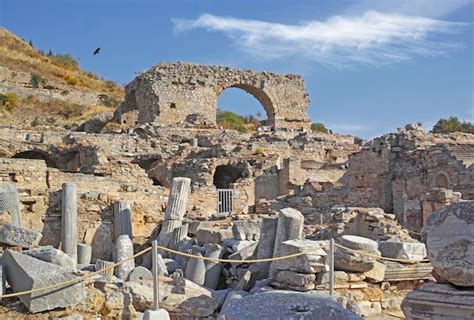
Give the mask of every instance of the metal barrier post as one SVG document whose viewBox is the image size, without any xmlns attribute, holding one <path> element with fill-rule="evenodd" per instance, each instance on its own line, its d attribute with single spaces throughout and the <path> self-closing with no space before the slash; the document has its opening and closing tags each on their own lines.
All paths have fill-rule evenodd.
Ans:
<svg viewBox="0 0 474 320">
<path fill-rule="evenodd" d="M 152 264 L 153 282 L 153 286 L 154 306 L 154 310 L 159 310 L 159 272 L 157 264 L 158 260 L 157 254 L 157 240 L 153 240 L 152 243 Z"/>
<path fill-rule="evenodd" d="M 331 238 L 330 243 L 330 268 L 329 273 L 330 271 L 329 278 L 329 293 L 332 297 L 334 294 L 334 240 L 335 239 Z"/>
</svg>

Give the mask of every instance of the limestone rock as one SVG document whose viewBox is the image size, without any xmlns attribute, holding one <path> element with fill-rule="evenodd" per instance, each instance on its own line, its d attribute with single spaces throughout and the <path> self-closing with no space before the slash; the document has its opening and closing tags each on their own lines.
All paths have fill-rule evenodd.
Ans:
<svg viewBox="0 0 474 320">
<path fill-rule="evenodd" d="M 404 264 L 395 262 L 387 261 L 383 261 L 386 266 L 384 281 L 400 281 L 413 280 L 432 279 L 432 272 L 433 268 L 431 263 L 427 262 L 412 264 Z"/>
<path fill-rule="evenodd" d="M 119 278 L 123 280 L 127 279 L 129 273 L 134 269 L 135 265 L 134 259 L 123 261 L 133 256 L 133 244 L 131 238 L 127 234 L 123 234 L 118 236 L 116 241 L 115 248 L 115 262 L 125 261 L 123 263 L 115 267 L 115 275 Z"/>
<path fill-rule="evenodd" d="M 258 223 L 254 221 L 250 220 L 252 221 L 234 221 L 232 228 L 233 236 L 235 239 L 240 240 L 259 240 L 260 236 L 260 227 Z"/>
<path fill-rule="evenodd" d="M 407 320 L 424 319 L 472 319 L 474 312 L 474 291 L 470 290 L 461 290 L 451 285 L 447 284 L 428 283 L 417 289 L 409 293 L 404 299 L 401 306 Z"/>
<path fill-rule="evenodd" d="M 230 255 L 229 255 L 228 259 L 237 260 L 245 260 L 252 259 L 256 258 L 256 255 L 258 247 L 258 242 L 255 242 L 234 253 Z M 236 263 L 232 262 L 231 264 L 232 266 L 236 266 L 240 264 L 241 263 Z"/>
<path fill-rule="evenodd" d="M 152 280 L 153 278 L 151 271 L 144 267 L 140 266 L 138 266 L 133 269 L 128 275 L 127 281 L 134 282 L 141 282 L 147 280 Z"/>
<path fill-rule="evenodd" d="M 357 314 L 364 317 L 375 316 L 380 315 L 382 312 L 381 304 L 379 302 L 363 301 L 350 301 L 348 304 L 348 309 L 353 311 Z"/>
<path fill-rule="evenodd" d="M 203 285 L 205 283 L 205 279 L 206 269 L 205 262 L 201 259 L 191 258 L 187 263 L 186 269 L 185 272 L 185 277 L 199 285 Z M 201 257 L 203 256 L 199 253 L 195 256 Z"/>
<path fill-rule="evenodd" d="M 189 224 L 188 233 L 191 235 L 196 235 L 197 231 L 202 228 L 211 229 L 212 229 L 212 222 L 208 221 L 194 221 Z"/>
<path fill-rule="evenodd" d="M 197 241 L 202 244 L 209 243 L 222 244 L 224 240 L 228 238 L 232 238 L 232 231 L 229 229 L 218 229 L 206 228 L 202 228 L 197 231 L 196 236 Z"/>
<path fill-rule="evenodd" d="M 287 270 L 284 270 L 277 273 L 277 281 L 283 284 L 295 286 L 304 287 L 308 286 L 312 284 L 314 289 L 314 282 L 316 278 L 316 274 L 305 274 Z"/>
<path fill-rule="evenodd" d="M 431 262 L 436 272 L 444 279 L 458 286 L 474 286 L 474 200 L 469 201 L 459 201 L 451 204 L 431 214 L 428 218 L 426 227 L 428 255 Z"/>
<path fill-rule="evenodd" d="M 203 318 L 211 316 L 221 304 L 222 299 L 215 291 L 207 289 L 183 278 L 171 278 L 160 276 L 160 306 L 178 318 Z M 152 307 L 153 303 L 153 282 L 149 281 L 142 285 L 137 283 L 129 282 L 127 284 L 132 295 L 133 304 L 138 311 L 143 311 Z"/>
<path fill-rule="evenodd" d="M 382 255 L 382 256 L 392 258 L 401 259 L 405 259 L 417 261 L 421 261 L 427 256 L 425 244 L 421 243 L 409 243 L 390 241 L 380 241 L 379 244 L 379 249 Z"/>
<path fill-rule="evenodd" d="M 72 271 L 75 269 L 75 265 L 73 259 L 69 256 L 60 250 L 56 249 L 51 246 L 45 246 L 25 251 L 22 252 L 22 253 L 43 261 L 47 262 L 52 263 L 61 267 L 66 271 Z"/>
<path fill-rule="evenodd" d="M 45 287 L 62 282 L 71 280 L 77 278 L 54 264 L 42 261 L 27 255 L 6 250 L 2 257 L 4 274 L 3 275 L 12 288 L 14 292 L 26 291 Z M 85 298 L 84 282 L 77 282 L 79 283 L 68 286 L 20 296 L 20 299 L 30 312 L 34 313 L 77 304 Z"/>
<path fill-rule="evenodd" d="M 0 242 L 6 244 L 13 246 L 20 246 L 23 248 L 30 248 L 38 245 L 39 241 L 41 240 L 42 234 L 34 230 L 24 228 L 20 227 L 10 224 L 5 224 L 1 227 L 0 236 Z"/>
<path fill-rule="evenodd" d="M 375 282 L 380 282 L 384 280 L 386 267 L 385 264 L 375 261 L 373 263 L 373 268 L 363 273 L 366 277 L 366 279 L 371 280 Z"/>
<path fill-rule="evenodd" d="M 284 242 L 280 246 L 280 256 L 284 256 L 309 251 L 309 253 L 296 257 L 272 262 L 272 269 L 279 270 L 289 270 L 302 273 L 310 273 L 325 272 L 329 271 L 326 259 L 327 254 L 323 247 L 327 245 L 327 241 L 299 240 L 289 240 Z"/>
<path fill-rule="evenodd" d="M 231 238 L 230 238 L 223 240 L 223 243 L 226 248 L 229 252 L 234 253 L 256 242 L 257 241 L 239 240 Z"/>
<path fill-rule="evenodd" d="M 231 300 L 221 314 L 226 320 L 255 319 L 293 319 L 338 320 L 342 319 L 349 320 L 362 319 L 354 313 L 345 309 L 330 297 L 326 295 L 277 290 L 272 290 L 243 297 L 239 299 L 235 299 Z"/>
<path fill-rule="evenodd" d="M 361 237 L 359 236 L 348 235 L 344 235 L 337 239 L 338 243 L 344 246 L 354 250 L 358 250 L 365 251 L 371 253 L 378 253 L 379 256 L 380 254 L 378 251 L 378 243 L 375 241 L 368 238 Z"/>
</svg>

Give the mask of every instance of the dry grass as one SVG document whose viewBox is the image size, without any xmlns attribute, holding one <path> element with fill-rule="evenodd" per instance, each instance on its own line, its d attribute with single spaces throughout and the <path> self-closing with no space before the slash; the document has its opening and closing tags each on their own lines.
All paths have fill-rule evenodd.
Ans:
<svg viewBox="0 0 474 320">
<path fill-rule="evenodd" d="M 123 88 L 116 85 L 111 81 L 107 81 L 100 79 L 95 75 L 89 72 L 84 72 L 77 67 L 71 64 L 66 64 L 57 57 L 44 55 L 33 48 L 26 42 L 4 29 L 0 27 L 0 64 L 12 70 L 38 74 L 45 78 L 53 79 L 78 89 L 91 90 L 108 93 L 119 98 L 123 97 Z"/>
</svg>

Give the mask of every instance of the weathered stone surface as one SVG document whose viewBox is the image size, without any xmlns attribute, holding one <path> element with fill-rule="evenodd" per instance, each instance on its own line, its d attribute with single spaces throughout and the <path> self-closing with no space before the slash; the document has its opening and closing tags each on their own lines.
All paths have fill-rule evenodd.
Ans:
<svg viewBox="0 0 474 320">
<path fill-rule="evenodd" d="M 343 241 L 345 247 L 349 248 L 350 250 L 336 246 L 334 258 L 335 258 L 335 269 L 344 271 L 355 272 L 365 272 L 374 268 L 376 258 L 372 256 L 380 256 L 380 253 L 377 249 L 378 244 L 373 240 L 361 237 L 353 236 L 344 236 L 346 240 L 342 240 L 342 237 L 337 239 L 337 241 Z M 361 251 L 361 253 L 357 253 L 349 250 Z M 364 252 L 371 255 L 371 256 L 364 255 Z M 364 250 L 360 248 L 365 248 L 372 251 Z"/>
<path fill-rule="evenodd" d="M 279 271 L 277 275 L 277 281 L 283 284 L 288 285 L 304 287 L 312 284 L 314 288 L 314 282 L 316 278 L 316 274 L 309 274 L 299 273 L 292 271 L 286 270 L 282 270 L 284 271 Z"/>
<path fill-rule="evenodd" d="M 274 253 L 275 241 L 277 231 L 278 221 L 278 217 L 264 217 L 261 222 L 259 245 L 257 251 L 257 259 L 265 259 L 273 257 Z M 252 282 L 259 280 L 264 279 L 268 277 L 271 263 L 269 262 L 262 263 L 252 264 L 249 269 L 252 273 Z"/>
<path fill-rule="evenodd" d="M 349 274 L 343 271 L 335 271 L 334 274 L 334 283 L 337 284 L 344 284 L 348 282 L 349 282 Z M 316 283 L 317 285 L 325 284 L 329 283 L 330 279 L 330 275 L 329 272 L 322 272 L 317 274 Z"/>
<path fill-rule="evenodd" d="M 351 249 L 365 251 L 370 253 L 374 252 L 378 253 L 378 243 L 375 241 L 368 238 L 350 235 L 344 235 L 339 238 L 335 240 L 342 245 Z"/>
<path fill-rule="evenodd" d="M 110 267 L 115 263 L 112 262 L 99 259 L 96 259 L 96 271 L 102 271 L 98 273 L 102 275 L 108 280 L 111 280 L 114 274 L 114 267 Z"/>
<path fill-rule="evenodd" d="M 86 265 L 91 263 L 92 255 L 92 248 L 90 245 L 86 244 L 79 243 L 77 246 L 77 263 L 81 265 Z"/>
<path fill-rule="evenodd" d="M 222 267 L 222 263 L 209 261 L 205 261 L 206 270 L 204 286 L 211 289 L 216 289 L 218 285 L 220 279 Z M 215 244 L 205 244 L 205 257 L 214 258 L 221 258 L 223 251 L 222 246 Z"/>
<path fill-rule="evenodd" d="M 474 314 L 474 291 L 468 290 L 460 289 L 448 284 L 428 283 L 408 294 L 403 301 L 401 307 L 407 320 L 424 319 L 472 319 Z"/>
<path fill-rule="evenodd" d="M 382 256 L 392 258 L 401 259 L 405 259 L 417 261 L 421 261 L 427 256 L 426 247 L 424 243 L 409 243 L 390 241 L 380 241 L 379 244 L 379 249 L 382 255 Z"/>
<path fill-rule="evenodd" d="M 132 303 L 132 297 L 130 293 L 121 291 L 111 291 L 106 293 L 104 305 L 101 310 L 101 314 L 107 318 L 118 319 L 128 319 L 136 317 L 136 311 Z"/>
<path fill-rule="evenodd" d="M 22 225 L 21 220 L 20 204 L 18 192 L 17 188 L 12 184 L 0 184 L 0 212 L 8 212 L 11 217 L 11 224 L 21 228 Z"/>
<path fill-rule="evenodd" d="M 119 265 L 115 269 L 115 275 L 119 278 L 123 280 L 127 279 L 129 273 L 135 268 L 135 264 L 134 259 L 130 259 L 126 261 L 125 260 L 133 256 L 133 245 L 132 241 L 127 234 L 123 234 L 117 237 L 115 248 L 115 262 L 125 261 Z"/>
<path fill-rule="evenodd" d="M 127 114 L 132 114 L 141 123 L 154 122 L 163 126 L 186 122 L 208 124 L 215 124 L 215 116 L 216 112 L 215 101 L 222 90 L 229 87 L 239 87 L 255 96 L 261 102 L 269 117 L 268 124 L 276 129 L 285 128 L 297 129 L 302 128 L 309 130 L 310 124 L 307 114 L 308 97 L 304 89 L 303 79 L 296 75 L 284 75 L 265 72 L 256 72 L 220 66 L 202 65 L 197 65 L 186 63 L 176 63 L 172 64 L 160 64 L 141 74 L 125 88 L 126 94 L 124 103 L 120 107 L 120 116 L 123 122 L 128 118 Z M 188 119 L 202 118 L 201 122 Z"/>
<path fill-rule="evenodd" d="M 185 214 L 187 201 L 191 190 L 190 187 L 191 179 L 182 177 L 175 177 L 173 179 L 165 214 L 165 220 L 182 220 Z"/>
<path fill-rule="evenodd" d="M 298 210 L 291 208 L 286 208 L 281 210 L 280 211 L 278 217 L 277 232 L 276 232 L 274 249 L 273 251 L 275 257 L 281 255 L 279 250 L 281 243 L 288 240 L 299 239 L 303 239 L 303 232 L 304 216 Z"/>
<path fill-rule="evenodd" d="M 244 319 L 318 319 L 324 320 L 357 319 L 362 319 L 354 313 L 345 309 L 335 301 L 327 295 L 307 293 L 303 293 L 288 291 L 274 290 L 246 296 L 239 299 L 232 299 L 221 313 L 227 320 Z"/>
<path fill-rule="evenodd" d="M 42 261 L 24 254 L 13 252 L 7 250 L 2 256 L 4 276 L 12 288 L 14 292 L 26 291 L 45 287 L 69 280 L 75 279 L 76 277 L 54 264 Z M 62 288 L 53 289 L 20 296 L 20 299 L 30 312 L 34 313 L 61 307 L 67 307 L 78 303 L 85 298 L 84 284 L 81 282 Z"/>
<path fill-rule="evenodd" d="M 474 286 L 474 200 L 469 201 L 458 201 L 431 214 L 428 218 L 426 228 L 427 237 L 426 242 L 428 250 L 429 258 L 436 272 L 444 279 L 458 286 Z"/>
<path fill-rule="evenodd" d="M 232 231 L 229 229 L 212 229 L 202 228 L 197 231 L 196 236 L 197 241 L 202 244 L 209 243 L 219 244 L 223 244 L 224 239 L 231 238 L 232 238 Z"/>
<path fill-rule="evenodd" d="M 380 315 L 382 312 L 381 304 L 379 302 L 363 301 L 350 301 L 347 307 L 348 309 L 353 311 L 357 314 L 364 317 L 375 316 Z"/>
<path fill-rule="evenodd" d="M 232 228 L 233 236 L 235 239 L 240 240 L 259 240 L 260 236 L 260 227 L 258 223 L 254 221 L 250 220 L 251 221 L 242 221 L 236 220 L 238 221 L 234 221 Z"/>
<path fill-rule="evenodd" d="M 141 282 L 147 280 L 152 280 L 153 278 L 151 271 L 144 267 L 140 266 L 139 266 L 133 269 L 128 275 L 128 277 L 127 281 L 134 282 Z"/>
<path fill-rule="evenodd" d="M 22 253 L 43 261 L 47 262 L 52 263 L 61 267 L 66 271 L 73 271 L 75 268 L 75 263 L 73 259 L 60 250 L 56 249 L 51 246 L 45 246 L 25 251 L 22 252 Z"/>
<path fill-rule="evenodd" d="M 230 253 L 233 253 L 238 251 L 256 242 L 256 241 L 241 240 L 237 240 L 232 238 L 226 238 L 228 239 L 224 239 L 223 244 Z M 261 243 L 260 241 L 259 244 Z M 273 246 L 272 249 L 273 251 Z"/>
<path fill-rule="evenodd" d="M 221 308 L 221 314 L 223 314 L 227 306 L 230 302 L 231 301 L 235 299 L 239 299 L 249 294 L 248 292 L 241 290 L 231 290 L 233 291 L 229 291 L 225 297 L 224 301 Z"/>
<path fill-rule="evenodd" d="M 310 252 L 308 253 L 294 258 L 279 260 L 272 262 L 272 269 L 279 270 L 289 270 L 302 273 L 310 273 L 325 272 L 329 271 L 326 259 L 327 253 L 323 248 L 329 243 L 326 241 L 300 240 L 289 240 L 282 243 L 280 247 L 280 256 L 284 256 L 304 252 Z"/>
<path fill-rule="evenodd" d="M 0 237 L 0 242 L 6 244 L 13 246 L 19 246 L 23 248 L 30 248 L 38 245 L 39 241 L 41 240 L 42 234 L 34 230 L 19 227 L 9 224 L 5 224 L 1 226 Z"/>
<path fill-rule="evenodd" d="M 160 255 L 162 254 L 158 254 L 157 257 L 157 265 L 159 274 L 164 275 L 168 275 L 168 271 L 164 258 Z"/>
<path fill-rule="evenodd" d="M 195 317 L 199 318 L 212 316 L 223 300 L 215 291 L 207 289 L 183 278 L 171 278 L 160 276 L 160 307 L 165 309 L 173 315 L 179 318 L 186 318 Z M 152 307 L 153 303 L 153 281 L 148 281 L 143 285 L 131 282 L 127 283 L 132 294 L 133 304 L 138 311 L 143 311 Z"/>
<path fill-rule="evenodd" d="M 199 285 L 204 285 L 205 282 L 206 268 L 204 261 L 201 259 L 190 258 L 187 264 L 185 272 L 185 277 Z M 201 253 L 197 253 L 196 256 L 198 257 L 202 257 Z"/>
<path fill-rule="evenodd" d="M 77 264 L 77 194 L 76 185 L 72 183 L 62 183 L 62 198 L 61 205 L 62 203 L 61 230 L 61 250 L 68 254 Z"/>
<path fill-rule="evenodd" d="M 175 272 L 176 270 L 181 268 L 181 267 L 178 262 L 172 259 L 166 258 L 162 259 L 164 260 L 168 273 L 169 274 L 171 274 Z"/>
<path fill-rule="evenodd" d="M 433 268 L 430 262 L 426 262 L 413 264 L 403 264 L 395 262 L 388 261 L 384 261 L 386 268 L 384 277 L 384 281 L 400 281 L 413 280 L 432 279 L 432 272 Z"/>
<path fill-rule="evenodd" d="M 375 282 L 380 282 L 384 280 L 386 267 L 385 264 L 375 261 L 373 263 L 373 268 L 363 273 L 366 277 L 366 279 L 371 280 Z"/>
<path fill-rule="evenodd" d="M 256 255 L 258 247 L 258 242 L 255 242 L 234 253 L 230 255 L 229 255 L 228 259 L 235 260 L 242 260 L 242 261 L 256 258 Z M 241 264 L 242 263 L 231 262 L 231 265 L 234 266 Z"/>
<path fill-rule="evenodd" d="M 196 235 L 197 231 L 202 228 L 211 229 L 212 227 L 212 222 L 208 221 L 194 221 L 189 224 L 188 233 L 191 235 Z"/>
<path fill-rule="evenodd" d="M 132 227 L 131 216 L 132 216 L 130 202 L 126 201 L 117 201 L 113 203 L 114 223 L 114 238 L 117 242 L 117 238 L 121 235 L 128 235 L 130 239 L 133 239 Z"/>
</svg>

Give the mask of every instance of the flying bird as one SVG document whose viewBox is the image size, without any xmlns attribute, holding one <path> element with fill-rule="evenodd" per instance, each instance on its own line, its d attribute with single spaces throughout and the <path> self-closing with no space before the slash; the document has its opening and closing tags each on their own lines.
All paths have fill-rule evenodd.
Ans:
<svg viewBox="0 0 474 320">
<path fill-rule="evenodd" d="M 95 55 L 99 53 L 101 49 L 100 47 L 96 49 L 93 53 L 93 55 Z"/>
</svg>

